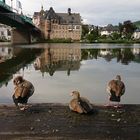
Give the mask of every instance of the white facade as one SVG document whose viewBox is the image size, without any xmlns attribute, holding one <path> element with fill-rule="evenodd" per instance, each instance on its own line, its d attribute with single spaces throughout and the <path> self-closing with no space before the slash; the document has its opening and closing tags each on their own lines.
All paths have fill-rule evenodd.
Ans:
<svg viewBox="0 0 140 140">
<path fill-rule="evenodd" d="M 104 30 L 100 32 L 101 36 L 104 35 L 108 36 L 112 34 L 113 33 L 118 33 L 118 31 L 110 31 Z"/>
<path fill-rule="evenodd" d="M 114 32 L 110 32 L 106 30 L 104 31 L 102 31 L 100 32 L 101 36 L 104 35 L 108 36 L 109 35 Z"/>
<path fill-rule="evenodd" d="M 140 39 L 140 30 L 136 31 L 133 33 L 133 38 L 136 39 Z"/>
<path fill-rule="evenodd" d="M 11 40 L 11 28 L 8 26 L 1 24 L 0 25 L 0 40 Z"/>
<path fill-rule="evenodd" d="M 102 28 L 100 32 L 101 36 L 104 35 L 108 36 L 112 34 L 113 33 L 119 33 L 119 28 L 116 26 L 111 25 L 113 24 L 108 24 L 108 25 Z"/>
</svg>

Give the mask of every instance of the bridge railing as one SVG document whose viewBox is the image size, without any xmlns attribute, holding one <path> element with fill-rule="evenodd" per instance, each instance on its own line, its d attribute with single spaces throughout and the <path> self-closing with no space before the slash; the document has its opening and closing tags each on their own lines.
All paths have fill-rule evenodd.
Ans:
<svg viewBox="0 0 140 140">
<path fill-rule="evenodd" d="M 21 18 L 26 22 L 30 23 L 30 24 L 34 25 L 31 18 L 24 15 L 20 15 Z"/>
<path fill-rule="evenodd" d="M 13 12 L 12 8 L 6 4 L 4 2 L 0 1 L 0 6 L 6 9 L 10 12 L 10 14 L 8 13 L 0 13 L 3 14 L 10 16 L 12 16 L 10 15 L 14 16 L 15 19 L 18 19 L 18 21 L 22 22 L 20 21 L 25 22 L 26 22 L 34 26 L 34 25 L 31 18 L 24 15 L 20 15 L 20 14 Z M 12 12 L 12 13 L 11 14 L 11 12 Z M 19 17 L 18 18 L 18 16 L 19 16 Z"/>
<path fill-rule="evenodd" d="M 10 11 L 12 11 L 12 8 L 6 4 L 4 2 L 0 1 L 0 6 L 1 6 L 5 8 Z"/>
</svg>

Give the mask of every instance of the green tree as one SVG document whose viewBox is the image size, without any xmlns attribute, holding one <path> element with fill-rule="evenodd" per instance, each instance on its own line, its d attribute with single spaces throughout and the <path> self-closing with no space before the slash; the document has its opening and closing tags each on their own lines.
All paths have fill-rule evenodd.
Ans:
<svg viewBox="0 0 140 140">
<path fill-rule="evenodd" d="M 94 40 L 94 35 L 90 33 L 90 34 L 87 35 L 86 38 L 91 44 Z"/>
<path fill-rule="evenodd" d="M 92 36 L 93 34 L 93 39 L 94 41 L 98 39 L 99 37 L 99 33 L 98 26 L 94 28 L 91 32 Z"/>
<path fill-rule="evenodd" d="M 114 40 L 118 40 L 120 37 L 120 33 L 115 32 L 111 34 L 111 39 Z"/>
<path fill-rule="evenodd" d="M 127 39 L 131 39 L 131 37 L 134 32 L 134 30 L 138 29 L 137 28 L 129 19 L 128 21 L 124 21 L 123 26 L 123 34 Z"/>
<path fill-rule="evenodd" d="M 84 38 L 89 32 L 89 30 L 88 25 L 82 25 L 82 39 L 84 39 Z"/>
<path fill-rule="evenodd" d="M 122 36 L 123 28 L 123 24 L 121 23 L 119 23 L 119 27 L 118 25 L 119 29 L 120 37 Z"/>
</svg>

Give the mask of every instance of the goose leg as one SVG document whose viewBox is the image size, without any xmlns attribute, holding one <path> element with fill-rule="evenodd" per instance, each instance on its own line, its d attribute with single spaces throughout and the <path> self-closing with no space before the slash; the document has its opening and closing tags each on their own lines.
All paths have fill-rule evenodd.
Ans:
<svg viewBox="0 0 140 140">
<path fill-rule="evenodd" d="M 122 107 L 118 101 L 116 105 L 113 106 L 116 108 L 121 108 Z"/>
</svg>

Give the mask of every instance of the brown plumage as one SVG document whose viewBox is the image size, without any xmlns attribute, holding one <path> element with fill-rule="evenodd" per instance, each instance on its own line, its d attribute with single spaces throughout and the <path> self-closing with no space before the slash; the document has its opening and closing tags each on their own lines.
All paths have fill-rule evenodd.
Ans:
<svg viewBox="0 0 140 140">
<path fill-rule="evenodd" d="M 34 87 L 31 82 L 30 82 L 26 80 L 22 78 L 24 77 L 18 76 L 14 79 L 14 81 L 13 82 L 15 86 L 15 90 L 14 94 L 18 99 L 19 95 L 21 97 L 25 97 L 29 95 L 31 93 L 29 92 L 34 92 Z"/>
<path fill-rule="evenodd" d="M 89 100 L 83 97 L 80 97 L 80 93 L 77 91 L 73 91 L 71 95 L 73 96 L 73 99 L 70 101 L 69 106 L 70 110 L 77 112 L 81 114 L 82 113 L 88 113 L 92 111 L 93 109 L 92 105 L 90 104 Z"/>
<path fill-rule="evenodd" d="M 26 104 L 28 102 L 28 98 L 34 93 L 34 87 L 31 82 L 28 81 L 24 79 L 23 78 L 22 76 L 17 76 L 13 81 L 14 86 L 15 84 L 15 88 L 13 96 L 13 100 L 16 106 L 18 106 L 19 103 L 24 104 Z"/>
<path fill-rule="evenodd" d="M 121 95 L 122 96 L 125 92 L 125 86 L 123 82 L 121 81 L 121 77 L 122 76 L 118 75 L 117 74 L 116 79 L 114 79 L 109 82 L 107 86 L 107 92 L 108 92 L 110 97 L 109 100 L 115 102 L 120 102 Z"/>
</svg>

